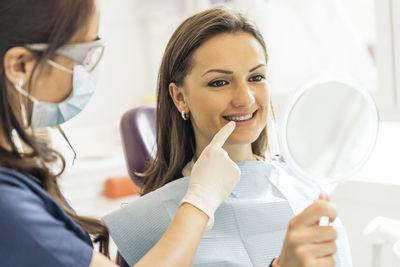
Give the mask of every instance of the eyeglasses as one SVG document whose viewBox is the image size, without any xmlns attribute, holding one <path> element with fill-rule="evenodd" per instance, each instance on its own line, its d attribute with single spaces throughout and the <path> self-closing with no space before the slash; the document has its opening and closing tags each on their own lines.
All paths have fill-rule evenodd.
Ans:
<svg viewBox="0 0 400 267">
<path fill-rule="evenodd" d="M 63 55 L 77 62 L 83 66 L 86 70 L 90 72 L 94 70 L 97 66 L 101 59 L 103 55 L 105 46 L 105 40 L 99 39 L 94 41 L 85 43 L 71 44 L 67 44 L 62 46 L 56 50 L 56 53 Z M 33 51 L 44 51 L 48 49 L 49 45 L 44 43 L 38 43 L 36 44 L 29 44 L 25 45 L 26 48 Z"/>
</svg>

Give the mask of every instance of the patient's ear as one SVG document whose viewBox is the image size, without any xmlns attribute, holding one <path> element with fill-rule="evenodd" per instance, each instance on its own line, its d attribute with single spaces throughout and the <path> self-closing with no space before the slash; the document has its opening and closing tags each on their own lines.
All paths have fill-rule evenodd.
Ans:
<svg viewBox="0 0 400 267">
<path fill-rule="evenodd" d="M 176 107 L 180 113 L 183 111 L 186 113 L 190 112 L 189 111 L 189 109 L 185 96 L 184 89 L 180 87 L 179 87 L 174 83 L 170 83 L 169 86 L 169 92 L 172 99 Z"/>
</svg>

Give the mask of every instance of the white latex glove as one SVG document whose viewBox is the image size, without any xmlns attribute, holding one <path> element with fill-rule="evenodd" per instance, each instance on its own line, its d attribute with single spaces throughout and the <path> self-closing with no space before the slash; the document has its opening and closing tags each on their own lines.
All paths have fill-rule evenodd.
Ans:
<svg viewBox="0 0 400 267">
<path fill-rule="evenodd" d="M 235 122 L 229 122 L 216 134 L 208 146 L 203 151 L 197 160 L 192 169 L 189 186 L 186 194 L 182 200 L 181 204 L 185 202 L 189 203 L 201 210 L 209 216 L 209 220 L 207 225 L 207 229 L 212 228 L 214 221 L 214 213 L 219 206 L 230 194 L 240 178 L 240 169 L 230 158 L 227 152 L 222 147 L 235 128 Z"/>
</svg>

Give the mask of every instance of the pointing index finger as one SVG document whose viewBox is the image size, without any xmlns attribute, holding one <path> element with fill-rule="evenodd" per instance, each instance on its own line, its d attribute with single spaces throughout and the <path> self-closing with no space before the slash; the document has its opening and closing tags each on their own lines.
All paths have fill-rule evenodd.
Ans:
<svg viewBox="0 0 400 267">
<path fill-rule="evenodd" d="M 231 121 L 219 130 L 214 137 L 210 143 L 210 146 L 213 146 L 222 147 L 231 134 L 234 130 L 236 126 L 236 123 L 232 121 Z"/>
</svg>

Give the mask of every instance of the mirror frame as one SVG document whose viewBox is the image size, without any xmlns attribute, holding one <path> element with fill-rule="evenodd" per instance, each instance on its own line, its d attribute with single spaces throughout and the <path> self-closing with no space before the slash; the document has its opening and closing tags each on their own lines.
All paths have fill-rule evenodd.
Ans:
<svg viewBox="0 0 400 267">
<path fill-rule="evenodd" d="M 371 95 L 359 85 L 353 81 L 342 79 L 320 78 L 307 83 L 296 90 L 285 106 L 283 113 L 279 121 L 278 128 L 278 138 L 282 159 L 288 166 L 295 175 L 306 181 L 311 181 L 320 185 L 327 184 L 334 184 L 339 183 L 349 178 L 359 171 L 361 168 L 367 161 L 370 157 L 376 144 L 379 130 L 379 116 L 376 105 Z M 297 103 L 303 95 L 311 89 L 320 84 L 324 84 L 326 83 L 340 83 L 353 88 L 361 94 L 366 101 L 371 110 L 372 113 L 376 115 L 375 121 L 376 129 L 368 148 L 367 152 L 357 165 L 347 172 L 341 177 L 330 181 L 325 184 L 320 181 L 327 180 L 326 177 L 316 176 L 308 173 L 299 166 L 292 156 L 289 149 L 287 139 L 287 126 L 289 117 Z"/>
</svg>

